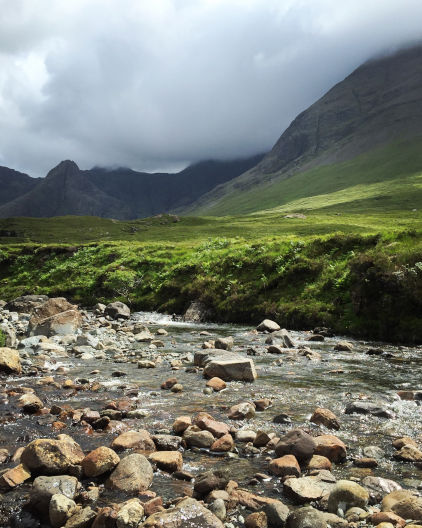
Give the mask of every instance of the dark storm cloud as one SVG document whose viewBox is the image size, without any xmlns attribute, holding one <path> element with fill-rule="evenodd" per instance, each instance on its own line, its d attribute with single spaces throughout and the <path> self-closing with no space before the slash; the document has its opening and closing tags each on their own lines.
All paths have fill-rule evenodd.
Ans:
<svg viewBox="0 0 422 528">
<path fill-rule="evenodd" d="M 179 168 L 186 163 L 209 157 L 230 158 L 252 154 L 269 149 L 296 114 L 305 108 L 367 58 L 421 38 L 422 3 L 418 0 L 356 0 L 352 2 L 327 0 L 73 0 L 0 0 L 0 163 L 41 176 L 61 159 L 72 158 L 84 169 L 96 165 L 124 165 L 146 170 Z"/>
</svg>

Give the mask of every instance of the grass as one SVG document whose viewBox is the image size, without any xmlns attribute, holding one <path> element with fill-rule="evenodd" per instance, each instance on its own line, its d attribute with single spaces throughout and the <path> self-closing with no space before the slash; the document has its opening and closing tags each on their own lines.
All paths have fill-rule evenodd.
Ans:
<svg viewBox="0 0 422 528">
<path fill-rule="evenodd" d="M 131 221 L 121 221 L 91 217 L 65 217 L 49 219 L 20 218 L 0 220 L 0 289 L 2 297 L 7 300 L 19 295 L 41 293 L 65 296 L 84 305 L 119 299 L 138 309 L 183 313 L 191 301 L 200 300 L 209 308 L 213 318 L 218 321 L 257 323 L 265 317 L 273 318 L 286 328 L 301 329 L 327 325 L 339 333 L 377 339 L 422 344 L 422 151 L 412 143 L 391 146 L 342 164 L 318 168 L 252 191 L 229 197 L 209 213 L 230 211 L 233 216 L 179 217 L 166 215 Z M 302 217 L 287 217 L 289 213 L 301 213 Z M 256 211 L 258 202 L 265 210 Z"/>
</svg>

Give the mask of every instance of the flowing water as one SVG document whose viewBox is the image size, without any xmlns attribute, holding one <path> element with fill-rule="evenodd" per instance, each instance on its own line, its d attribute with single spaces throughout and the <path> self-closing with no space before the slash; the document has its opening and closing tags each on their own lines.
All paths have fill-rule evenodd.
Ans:
<svg viewBox="0 0 422 528">
<path fill-rule="evenodd" d="M 297 345 L 305 345 L 321 353 L 322 361 L 312 361 L 304 357 L 266 354 L 265 335 L 254 333 L 251 327 L 210 324 L 191 324 L 172 321 L 170 317 L 151 313 L 139 313 L 134 316 L 137 321 L 147 324 L 152 332 L 165 327 L 169 336 L 161 337 L 166 347 L 151 351 L 146 342 L 137 350 L 128 353 L 129 362 L 117 362 L 111 356 L 104 360 L 83 360 L 73 357 L 52 359 L 37 376 L 8 378 L 7 387 L 32 387 L 48 408 L 55 403 L 62 407 L 103 409 L 107 401 L 130 398 L 137 409 L 145 410 L 146 418 L 126 421 L 133 428 L 146 428 L 150 433 L 171 432 L 172 421 L 179 415 L 192 415 L 199 411 L 206 411 L 218 420 L 228 422 L 227 415 L 230 406 L 245 401 L 269 397 L 273 405 L 247 422 L 231 422 L 236 426 L 276 433 L 278 437 L 293 427 L 302 427 L 316 434 L 331 432 L 311 423 L 309 418 L 316 407 L 328 408 L 336 414 L 342 427 L 336 434 L 348 446 L 348 462 L 333 467 L 335 477 L 360 478 L 370 474 L 394 479 L 404 487 L 418 487 L 422 478 L 422 471 L 413 464 L 394 461 L 392 439 L 405 435 L 422 441 L 421 408 L 416 401 L 401 400 L 396 393 L 400 390 L 416 390 L 422 388 L 421 348 L 410 348 L 346 339 L 354 345 L 353 352 L 334 352 L 334 346 L 341 338 L 326 338 L 324 342 L 307 342 L 308 333 L 290 332 Z M 204 394 L 205 381 L 200 372 L 185 372 L 186 363 L 174 372 L 169 361 L 191 355 L 200 348 L 204 340 L 233 335 L 235 345 L 234 350 L 244 354 L 252 346 L 260 355 L 253 356 L 259 377 L 254 383 L 230 382 L 224 391 L 208 395 Z M 195 474 L 208 469 L 228 469 L 232 478 L 255 493 L 278 497 L 280 484 L 276 479 L 249 487 L 252 476 L 258 472 L 268 473 L 268 455 L 247 456 L 240 447 L 237 455 L 216 456 L 202 450 L 185 450 L 183 468 Z M 11 452 L 36 438 L 57 436 L 50 424 L 56 419 L 50 415 L 26 416 L 19 413 L 13 398 L 3 394 L 0 404 L 0 448 L 6 448 Z M 67 422 L 67 427 L 60 432 L 70 434 L 86 451 L 110 443 L 117 433 L 87 432 L 80 424 Z M 396 414 L 393 420 L 360 414 L 344 415 L 346 403 L 363 398 L 388 408 Z M 182 495 L 190 484 L 176 480 L 160 472 L 154 478 L 152 489 L 167 500 Z M 48 385 L 39 385 L 39 378 L 50 374 L 59 382 L 69 379 L 96 381 L 100 383 L 100 391 L 64 389 Z M 360 469 L 353 465 L 352 459 L 360 457 L 365 446 L 379 446 L 385 453 L 376 469 Z M 176 377 L 185 389 L 180 395 L 160 389 L 161 383 L 169 377 Z M 154 369 L 137 369 L 137 362 L 141 357 L 163 356 L 163 361 Z M 281 413 L 289 414 L 292 423 L 287 425 L 272 423 L 273 416 Z M 384 356 L 367 355 L 367 350 L 374 347 L 383 348 Z M 199 335 L 201 331 L 210 332 L 210 336 Z M 64 367 L 68 371 L 61 374 L 59 367 Z M 21 490 L 12 493 L 17 499 Z M 14 462 L 4 465 L 12 468 Z M 112 376 L 118 370 L 119 377 Z"/>
</svg>

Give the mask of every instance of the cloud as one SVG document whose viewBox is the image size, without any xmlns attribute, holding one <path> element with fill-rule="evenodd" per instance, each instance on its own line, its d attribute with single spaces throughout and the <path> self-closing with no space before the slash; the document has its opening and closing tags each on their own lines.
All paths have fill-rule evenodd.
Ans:
<svg viewBox="0 0 422 528">
<path fill-rule="evenodd" d="M 252 154 L 269 149 L 295 116 L 361 63 L 372 56 L 421 39 L 422 3 L 418 0 L 355 0 L 349 3 L 332 0 L 123 0 L 0 0 L 0 163 L 37 175 L 43 175 L 60 160 L 72 158 L 84 169 L 96 165 L 123 165 L 146 170 L 179 168 L 187 163 L 210 157 L 230 158 Z"/>
</svg>

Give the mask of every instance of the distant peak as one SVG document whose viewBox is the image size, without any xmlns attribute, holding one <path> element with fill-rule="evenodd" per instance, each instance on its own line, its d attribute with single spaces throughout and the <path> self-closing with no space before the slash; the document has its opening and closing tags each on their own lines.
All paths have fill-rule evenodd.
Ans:
<svg viewBox="0 0 422 528">
<path fill-rule="evenodd" d="M 70 160 L 66 160 L 62 161 L 47 174 L 47 178 L 62 174 L 70 175 L 75 174 L 79 172 L 79 168 L 78 166 L 74 161 Z"/>
</svg>

